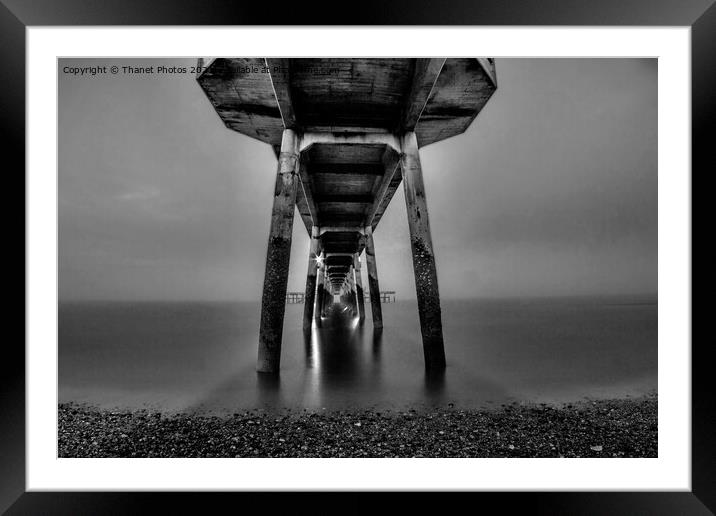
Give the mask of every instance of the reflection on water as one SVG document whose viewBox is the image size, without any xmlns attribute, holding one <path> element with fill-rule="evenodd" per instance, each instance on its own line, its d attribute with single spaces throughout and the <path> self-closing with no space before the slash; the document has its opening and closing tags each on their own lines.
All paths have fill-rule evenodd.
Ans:
<svg viewBox="0 0 716 516">
<path fill-rule="evenodd" d="M 438 405 L 442 402 L 445 388 L 445 382 L 446 374 L 445 370 L 439 370 L 437 371 L 426 371 L 425 376 L 425 391 L 426 399 L 430 400 L 433 404 Z"/>
<path fill-rule="evenodd" d="M 372 330 L 372 354 L 374 362 L 380 362 L 380 356 L 381 350 L 383 329 L 381 328 Z"/>
<path fill-rule="evenodd" d="M 362 390 L 366 388 L 380 390 L 382 382 L 381 353 L 383 330 L 361 327 L 358 323 L 358 317 L 349 315 L 337 304 L 329 311 L 320 328 L 314 326 L 311 331 L 304 333 L 304 342 L 306 353 L 307 380 L 311 397 L 316 404 L 321 404 L 323 392 L 341 390 Z M 420 369 L 414 372 L 414 376 L 424 376 L 424 392 L 426 401 L 439 402 L 445 385 L 445 371 L 428 371 Z"/>
<path fill-rule="evenodd" d="M 367 349 L 373 349 L 369 339 L 365 339 L 364 328 L 357 325 L 357 317 L 353 317 L 337 312 L 325 318 L 321 328 L 314 327 L 309 334 L 303 334 L 306 342 L 306 364 L 308 368 L 313 370 L 320 383 L 331 384 L 348 384 L 364 381 L 367 374 L 376 374 L 376 369 L 370 362 L 366 363 L 365 357 Z"/>
<path fill-rule="evenodd" d="M 281 390 L 281 380 L 279 375 L 256 374 L 256 386 L 258 395 L 258 399 L 261 404 L 265 404 L 272 405 L 277 403 L 281 398 L 280 394 Z"/>
<path fill-rule="evenodd" d="M 357 315 L 353 314 L 338 302 L 327 310 L 327 316 L 323 318 L 320 327 L 314 325 L 310 331 L 303 332 L 306 371 L 304 382 L 306 406 L 313 407 L 331 405 L 331 393 L 342 392 L 351 392 L 366 394 L 381 391 L 383 382 L 381 364 L 383 330 L 368 328 L 359 325 Z M 439 404 L 445 383 L 445 371 L 428 372 L 421 368 L 413 372 L 416 377 L 423 376 L 425 401 Z M 262 398 L 266 401 L 268 394 L 274 395 L 274 405 L 279 405 L 280 393 L 272 383 L 269 389 L 265 389 L 263 385 L 259 385 L 263 392 Z M 260 374 L 258 376 L 273 376 Z"/>
<path fill-rule="evenodd" d="M 447 360 L 447 371 L 429 374 L 425 371 L 416 303 L 402 302 L 383 306 L 385 329 L 373 331 L 369 312 L 362 328 L 355 317 L 340 309 L 330 310 L 321 327 L 302 332 L 303 305 L 287 305 L 284 327 L 280 375 L 257 374 L 255 370 L 260 303 L 124 303 L 59 305 L 59 400 L 123 407 L 150 407 L 168 411 L 181 410 L 234 411 L 255 408 L 303 410 L 329 410 L 349 408 L 420 408 L 453 403 L 459 407 L 479 407 L 508 400 L 543 401 L 565 401 L 591 396 L 618 396 L 642 393 L 656 388 L 657 310 L 656 302 L 636 303 L 581 300 L 499 301 L 449 301 L 443 303 L 443 322 Z"/>
</svg>

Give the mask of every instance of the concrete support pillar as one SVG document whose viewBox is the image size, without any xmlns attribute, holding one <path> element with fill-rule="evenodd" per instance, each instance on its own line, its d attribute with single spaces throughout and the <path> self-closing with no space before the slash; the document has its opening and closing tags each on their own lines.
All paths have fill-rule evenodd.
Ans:
<svg viewBox="0 0 716 516">
<path fill-rule="evenodd" d="M 347 280 L 347 289 L 348 303 L 351 308 L 352 315 L 358 315 L 358 310 L 356 294 L 354 274 L 354 268 L 351 266 L 348 273 Z"/>
<path fill-rule="evenodd" d="M 355 276 L 356 294 L 358 303 L 359 317 L 359 323 L 361 326 L 364 324 L 365 316 L 365 308 L 364 295 L 362 281 L 362 277 L 360 257 L 357 253 L 354 256 L 354 266 Z"/>
<path fill-rule="evenodd" d="M 380 292 L 373 236 L 371 226 L 367 226 L 365 229 L 366 247 L 365 248 L 368 271 L 368 279 L 371 302 L 373 325 L 374 329 L 383 329 L 382 309 L 380 297 Z"/>
<path fill-rule="evenodd" d="M 410 236 L 419 314 L 423 344 L 426 369 L 431 370 L 445 369 L 445 358 L 441 318 L 441 311 L 438 284 L 421 166 L 416 136 L 414 132 L 407 132 L 402 138 L 401 166 L 403 175 L 403 181 Z"/>
<path fill-rule="evenodd" d="M 331 296 L 332 296 L 330 283 L 326 279 L 324 287 L 324 293 L 322 297 L 320 312 L 321 317 L 325 317 L 327 312 L 327 307 L 332 299 Z"/>
<path fill-rule="evenodd" d="M 323 313 L 323 304 L 325 296 L 325 284 L 324 286 L 325 278 L 325 268 L 322 264 L 318 269 L 317 274 L 317 278 L 316 295 L 314 315 L 317 327 L 321 327 L 322 322 L 321 318 Z"/>
<path fill-rule="evenodd" d="M 257 369 L 259 372 L 276 373 L 280 370 L 280 356 L 286 293 L 289 269 L 292 232 L 298 181 L 299 151 L 297 134 L 293 131 L 287 128 L 283 133 L 276 180 L 264 279 L 259 337 Z"/>
<path fill-rule="evenodd" d="M 315 294 L 316 288 L 316 281 L 318 261 L 317 261 L 319 250 L 319 229 L 316 225 L 312 227 L 310 248 L 308 260 L 308 266 L 304 302 L 303 330 L 310 330 L 312 325 Z"/>
</svg>

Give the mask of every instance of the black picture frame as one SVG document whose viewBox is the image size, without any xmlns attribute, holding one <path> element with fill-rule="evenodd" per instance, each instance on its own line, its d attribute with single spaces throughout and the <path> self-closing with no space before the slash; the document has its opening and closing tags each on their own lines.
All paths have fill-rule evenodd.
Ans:
<svg viewBox="0 0 716 516">
<path fill-rule="evenodd" d="M 425 0 L 405 0 L 388 4 L 371 0 L 358 3 L 348 19 L 335 4 L 303 3 L 299 9 L 267 8 L 263 2 L 248 3 L 228 0 L 0 0 L 0 139 L 6 179 L 16 180 L 17 188 L 6 187 L 6 200 L 20 197 L 22 191 L 23 209 L 5 202 L 5 228 L 23 232 L 23 252 L 10 251 L 9 243 L 5 245 L 6 276 L 19 278 L 18 270 L 25 270 L 25 226 L 17 221 L 20 208 L 24 214 L 25 182 L 25 59 L 26 26 L 69 25 L 343 25 L 347 19 L 352 25 L 636 25 L 646 26 L 691 26 L 692 70 L 692 272 L 708 270 L 694 259 L 696 227 L 705 226 L 704 218 L 696 216 L 696 194 L 707 189 L 694 187 L 716 170 L 716 153 L 712 150 L 716 112 L 716 6 L 714 0 L 509 0 L 429 2 Z M 242 493 L 111 493 L 44 492 L 25 493 L 25 327 L 23 323 L 23 339 L 5 338 L 0 408 L 0 510 L 8 514 L 212 513 L 212 505 L 226 503 L 238 510 L 269 510 L 274 504 L 274 494 L 247 494 Z M 497 507 L 509 513 L 518 508 L 537 514 L 712 514 L 716 512 L 716 402 L 712 393 L 708 342 L 693 337 L 695 315 L 705 310 L 696 305 L 696 294 L 712 283 L 713 272 L 692 285 L 692 492 L 472 493 L 468 503 L 481 510 Z M 375 502 L 362 499 L 358 503 L 342 500 L 337 502 L 345 511 L 363 507 L 367 511 Z M 407 510 L 414 503 L 426 508 L 424 494 L 414 493 L 400 501 Z M 306 494 L 289 494 L 294 509 L 316 507 L 305 503 Z M 20 302 L 12 304 L 6 320 L 20 325 Z M 324 496 L 319 503 L 334 504 Z M 353 498 L 357 493 L 342 496 Z"/>
</svg>

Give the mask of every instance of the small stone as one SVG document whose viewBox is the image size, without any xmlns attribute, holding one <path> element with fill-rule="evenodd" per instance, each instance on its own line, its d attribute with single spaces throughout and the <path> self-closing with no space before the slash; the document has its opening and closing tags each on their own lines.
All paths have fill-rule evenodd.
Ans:
<svg viewBox="0 0 716 516">
<path fill-rule="evenodd" d="M 597 446 L 591 446 L 590 449 L 597 452 L 601 452 L 603 449 L 604 448 L 600 445 L 595 445 Z"/>
</svg>

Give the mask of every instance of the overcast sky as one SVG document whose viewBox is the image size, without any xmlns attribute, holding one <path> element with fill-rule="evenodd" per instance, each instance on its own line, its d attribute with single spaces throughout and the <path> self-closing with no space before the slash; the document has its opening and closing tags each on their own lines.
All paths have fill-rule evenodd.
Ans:
<svg viewBox="0 0 716 516">
<path fill-rule="evenodd" d="M 657 65 L 655 59 L 498 59 L 496 63 L 499 88 L 465 134 L 422 148 L 421 155 L 441 294 L 443 298 L 470 297 L 657 293 Z M 70 76 L 61 71 L 66 65 L 194 65 L 195 60 L 59 60 L 59 286 L 61 299 L 260 300 L 277 160 L 268 145 L 226 129 L 191 74 Z M 416 297 L 402 187 L 396 194 L 375 233 L 377 262 L 382 290 L 396 290 L 399 299 Z M 309 240 L 299 215 L 295 217 L 289 290 L 304 290 Z"/>
</svg>

